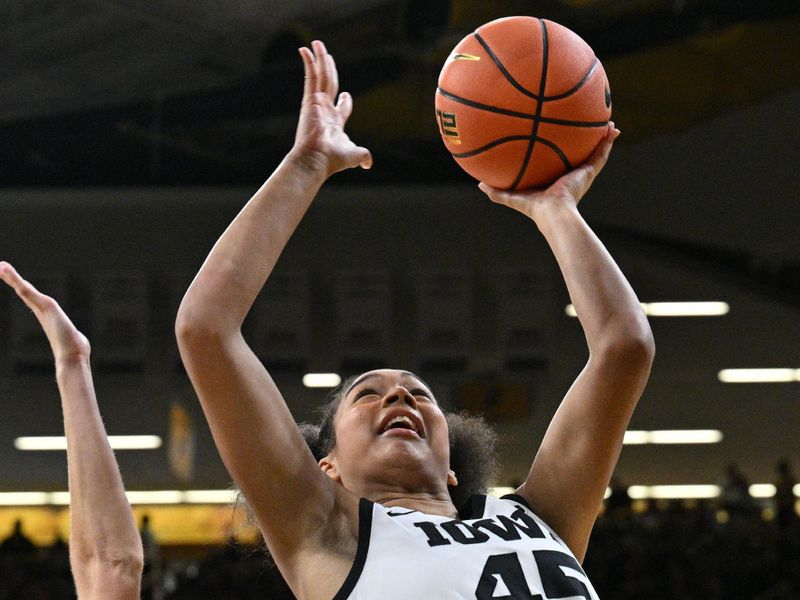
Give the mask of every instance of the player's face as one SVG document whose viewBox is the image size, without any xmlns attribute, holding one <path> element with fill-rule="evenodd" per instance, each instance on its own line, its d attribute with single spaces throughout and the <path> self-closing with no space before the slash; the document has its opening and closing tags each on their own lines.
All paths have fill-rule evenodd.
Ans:
<svg viewBox="0 0 800 600">
<path fill-rule="evenodd" d="M 393 483 L 419 491 L 429 491 L 436 487 L 443 490 L 452 476 L 449 467 L 449 436 L 446 420 L 430 388 L 415 375 L 406 371 L 383 369 L 368 372 L 359 377 L 345 393 L 335 417 L 336 447 L 332 453 L 334 470 L 327 473 L 355 492 L 361 485 Z"/>
</svg>

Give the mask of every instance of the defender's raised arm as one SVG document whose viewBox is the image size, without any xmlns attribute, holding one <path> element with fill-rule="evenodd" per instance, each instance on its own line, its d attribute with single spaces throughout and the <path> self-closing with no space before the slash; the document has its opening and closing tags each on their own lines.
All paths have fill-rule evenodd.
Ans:
<svg viewBox="0 0 800 600">
<path fill-rule="evenodd" d="M 90 348 L 88 340 L 77 330 L 55 300 L 41 293 L 31 284 L 23 279 L 10 264 L 0 261 L 0 279 L 10 286 L 32 311 L 41 325 L 50 343 L 55 359 L 57 384 L 60 392 L 66 437 L 70 498 L 71 529 L 69 542 L 70 562 L 79 600 L 98 600 L 112 598 L 123 600 L 138 600 L 143 561 L 142 543 L 123 486 L 122 480 L 97 405 L 90 367 Z"/>
</svg>

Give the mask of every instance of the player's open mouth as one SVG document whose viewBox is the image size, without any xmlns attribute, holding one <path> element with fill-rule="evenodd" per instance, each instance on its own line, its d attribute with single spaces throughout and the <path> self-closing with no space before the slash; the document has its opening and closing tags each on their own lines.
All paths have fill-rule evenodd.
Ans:
<svg viewBox="0 0 800 600">
<path fill-rule="evenodd" d="M 415 418 L 408 414 L 395 414 L 384 419 L 378 431 L 379 435 L 387 435 L 408 436 L 416 438 L 424 438 L 424 432 L 420 422 Z"/>
</svg>

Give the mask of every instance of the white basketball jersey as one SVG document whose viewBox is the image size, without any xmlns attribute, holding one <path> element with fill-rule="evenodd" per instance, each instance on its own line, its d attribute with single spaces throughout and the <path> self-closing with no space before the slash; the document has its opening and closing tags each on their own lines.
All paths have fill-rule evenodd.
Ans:
<svg viewBox="0 0 800 600">
<path fill-rule="evenodd" d="M 360 500 L 358 549 L 352 569 L 334 600 L 597 600 L 597 594 L 577 561 L 566 545 L 527 505 L 523 498 L 511 494 L 499 499 L 490 496 L 474 495 L 457 520 L 400 508 L 388 508 L 364 499 Z"/>
</svg>

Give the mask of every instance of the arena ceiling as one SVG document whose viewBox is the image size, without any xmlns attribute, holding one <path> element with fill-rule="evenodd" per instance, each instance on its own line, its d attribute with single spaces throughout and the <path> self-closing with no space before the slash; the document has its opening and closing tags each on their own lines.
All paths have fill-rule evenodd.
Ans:
<svg viewBox="0 0 800 600">
<path fill-rule="evenodd" d="M 9 0 L 0 7 L 0 185 L 105 185 L 248 184 L 262 177 L 264 166 L 277 162 L 291 140 L 300 91 L 297 47 L 317 37 L 325 40 L 339 61 L 343 85 L 354 94 L 358 108 L 351 124 L 351 134 L 397 167 L 384 175 L 384 181 L 439 181 L 461 175 L 441 149 L 431 107 L 435 80 L 446 56 L 459 39 L 487 20 L 510 14 L 537 14 L 574 28 L 596 49 L 612 81 L 616 117 L 630 140 L 674 130 L 797 86 L 798 4 L 789 0 L 740 1 L 706 0 L 566 0 L 481 2 L 476 0 L 299 0 L 291 2 L 203 2 L 108 0 Z"/>
</svg>

